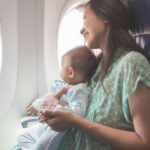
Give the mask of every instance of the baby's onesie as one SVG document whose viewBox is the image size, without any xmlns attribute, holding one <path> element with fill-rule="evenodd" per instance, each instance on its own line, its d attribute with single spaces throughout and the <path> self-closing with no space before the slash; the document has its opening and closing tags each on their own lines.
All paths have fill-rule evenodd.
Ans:
<svg viewBox="0 0 150 150">
<path fill-rule="evenodd" d="M 24 128 L 23 134 L 25 134 L 19 137 L 22 139 L 18 140 L 18 141 L 21 148 L 38 150 L 57 150 L 58 147 L 62 138 L 65 134 L 67 131 L 67 130 L 63 132 L 58 132 L 52 131 L 48 125 L 46 123 L 42 124 L 38 123 L 38 124 L 32 127 L 25 129 Z M 86 113 L 86 109 L 88 104 L 88 97 L 90 93 L 90 87 L 88 87 L 87 83 L 81 83 L 74 86 L 66 84 L 68 83 L 59 80 L 55 80 L 55 86 L 53 86 L 50 88 L 50 92 L 48 95 L 56 92 L 62 88 L 63 87 L 67 87 L 69 86 L 70 88 L 67 92 L 61 95 L 60 100 L 61 101 L 69 104 L 69 107 L 65 106 L 59 105 L 56 106 L 55 109 L 69 111 L 82 117 L 84 117 Z M 38 106 L 39 99 L 36 99 L 32 104 L 35 109 L 38 110 L 39 110 L 39 104 Z M 28 140 L 32 139 L 32 142 Z"/>
</svg>

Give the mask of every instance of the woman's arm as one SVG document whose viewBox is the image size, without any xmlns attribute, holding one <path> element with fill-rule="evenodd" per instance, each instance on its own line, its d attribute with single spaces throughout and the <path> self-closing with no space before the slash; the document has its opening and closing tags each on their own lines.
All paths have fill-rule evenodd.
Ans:
<svg viewBox="0 0 150 150">
<path fill-rule="evenodd" d="M 132 118 L 134 124 L 135 132 L 130 132 L 116 129 L 112 128 L 96 123 L 87 120 L 83 118 L 73 114 L 69 112 L 61 111 L 56 111 L 46 110 L 42 113 L 54 116 L 55 118 L 47 120 L 47 124 L 51 127 L 52 130 L 61 131 L 74 127 L 84 131 L 85 132 L 89 134 L 96 139 L 109 146 L 117 150 L 150 150 L 150 89 L 140 82 L 135 92 L 129 97 L 129 105 Z M 63 122 L 63 127 L 62 125 Z"/>
<path fill-rule="evenodd" d="M 138 86 L 135 92 L 130 96 L 128 100 L 132 119 L 133 121 L 135 132 L 131 132 L 114 129 L 109 127 L 84 120 L 80 118 L 78 119 L 80 120 L 75 123 L 75 127 L 80 129 L 84 131 L 100 141 L 116 149 L 117 150 L 150 150 L 150 89 L 146 86 L 140 82 L 139 82 Z"/>
</svg>

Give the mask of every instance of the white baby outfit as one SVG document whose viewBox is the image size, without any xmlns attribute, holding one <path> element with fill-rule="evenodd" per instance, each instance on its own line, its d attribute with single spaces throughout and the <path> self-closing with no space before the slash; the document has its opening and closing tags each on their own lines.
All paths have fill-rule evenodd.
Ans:
<svg viewBox="0 0 150 150">
<path fill-rule="evenodd" d="M 67 130 L 63 132 L 56 132 L 51 130 L 49 126 L 46 123 L 44 124 L 39 123 L 34 126 L 26 129 L 21 130 L 18 134 L 18 140 L 19 144 L 22 149 L 23 150 L 57 150 L 57 149 L 59 146 L 61 140 L 67 131 Z M 69 111 L 82 117 L 84 117 L 86 113 L 86 109 L 88 104 L 88 97 L 90 93 L 90 87 L 88 87 L 87 83 L 81 83 L 74 86 L 72 85 L 68 85 L 67 83 L 59 80 L 55 80 L 55 86 L 52 86 L 50 89 L 50 94 L 52 94 L 56 92 L 62 88 L 63 87 L 67 87 L 69 86 L 70 88 L 67 92 L 61 95 L 60 100 L 61 101 L 69 104 L 69 107 L 65 106 L 59 105 L 56 106 L 55 109 L 60 110 L 64 110 Z M 39 99 L 36 99 L 32 104 L 35 109 L 39 110 L 39 106 L 38 103 Z"/>
</svg>

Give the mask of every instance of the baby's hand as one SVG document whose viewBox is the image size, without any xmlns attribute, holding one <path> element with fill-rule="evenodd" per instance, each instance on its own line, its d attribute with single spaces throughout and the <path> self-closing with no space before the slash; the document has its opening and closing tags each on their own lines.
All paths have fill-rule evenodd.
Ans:
<svg viewBox="0 0 150 150">
<path fill-rule="evenodd" d="M 54 117 L 52 116 L 48 116 L 43 114 L 42 111 L 47 107 L 43 107 L 43 109 L 39 110 L 39 123 L 45 124 L 43 123 L 49 119 L 52 119 Z M 53 108 L 54 110 L 57 105 L 54 105 Z"/>
<path fill-rule="evenodd" d="M 54 118 L 52 116 L 48 116 L 41 113 L 40 114 L 41 111 L 40 109 L 39 114 L 39 123 L 45 124 L 43 123 L 49 119 L 50 119 Z M 43 108 L 43 110 L 44 110 L 44 109 Z"/>
<path fill-rule="evenodd" d="M 27 115 L 29 116 L 33 114 L 36 115 L 38 114 L 38 110 L 34 109 L 34 106 L 33 108 L 32 103 L 27 109 Z"/>
</svg>

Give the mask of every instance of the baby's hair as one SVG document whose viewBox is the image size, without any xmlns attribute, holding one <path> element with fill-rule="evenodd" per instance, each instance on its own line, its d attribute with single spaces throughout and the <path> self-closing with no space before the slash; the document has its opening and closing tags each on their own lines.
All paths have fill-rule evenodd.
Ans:
<svg viewBox="0 0 150 150">
<path fill-rule="evenodd" d="M 86 81 L 89 81 L 94 74 L 97 68 L 97 64 L 96 57 L 94 54 L 88 47 L 84 46 L 80 46 L 76 47 L 66 53 L 66 55 L 69 55 L 69 59 L 71 59 L 69 61 L 71 65 L 71 66 L 75 71 L 76 72 L 82 76 L 82 77 L 86 79 Z"/>
</svg>

